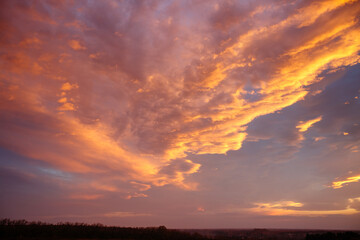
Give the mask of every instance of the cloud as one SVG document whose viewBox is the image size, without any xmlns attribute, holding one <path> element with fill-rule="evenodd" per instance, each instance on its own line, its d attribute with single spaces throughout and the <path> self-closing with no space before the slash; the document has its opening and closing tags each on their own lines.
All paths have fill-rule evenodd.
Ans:
<svg viewBox="0 0 360 240">
<path fill-rule="evenodd" d="M 151 214 L 141 213 L 125 212 L 112 212 L 104 214 L 105 217 L 115 217 L 119 218 L 128 217 L 136 217 L 147 216 L 151 216 Z"/>
<path fill-rule="evenodd" d="M 63 105 L 57 108 L 59 111 L 73 111 L 77 109 L 75 107 L 74 104 L 67 102 L 66 101 Z"/>
<path fill-rule="evenodd" d="M 78 40 L 70 40 L 68 43 L 71 48 L 75 50 L 84 50 L 87 48 L 81 44 L 80 43 Z"/>
<path fill-rule="evenodd" d="M 84 194 L 86 195 L 72 195 L 68 197 L 72 199 L 85 200 L 95 200 L 100 198 L 104 196 L 103 195 L 97 194 L 90 195 Z"/>
<path fill-rule="evenodd" d="M 134 194 L 126 196 L 126 199 L 129 199 L 143 197 L 148 197 L 148 195 L 141 193 L 134 193 Z"/>
<path fill-rule="evenodd" d="M 274 216 L 316 216 L 339 215 L 348 215 L 357 214 L 360 212 L 349 205 L 345 209 L 335 210 L 306 210 L 300 209 L 300 210 L 288 208 L 290 207 L 294 207 L 298 208 L 303 206 L 303 204 L 290 201 L 285 202 L 273 203 L 255 203 L 256 207 L 250 209 L 250 211 L 259 214 Z"/>
<path fill-rule="evenodd" d="M 151 185 L 147 184 L 140 183 L 133 181 L 129 182 L 136 188 L 140 191 L 145 191 L 151 188 Z"/>
<path fill-rule="evenodd" d="M 78 88 L 78 85 L 76 84 L 72 84 L 68 82 L 66 82 L 61 86 L 61 90 L 63 91 L 67 91 L 71 90 L 75 88 Z"/>
<path fill-rule="evenodd" d="M 168 183 L 172 183 L 177 185 L 185 189 L 193 190 L 197 188 L 195 183 L 188 183 L 184 182 L 185 178 L 185 176 L 194 173 L 196 173 L 199 169 L 201 165 L 193 163 L 191 160 L 183 160 L 179 159 L 173 161 L 169 164 L 161 168 L 159 172 L 158 172 L 161 177 L 157 184 L 158 185 L 160 186 Z"/>
<path fill-rule="evenodd" d="M 301 121 L 300 120 L 299 124 L 295 127 L 298 128 L 300 132 L 305 132 L 314 124 L 322 120 L 322 116 L 321 116 L 319 117 L 318 117 L 314 119 L 309 120 L 305 122 Z"/>
<path fill-rule="evenodd" d="M 345 179 L 337 181 L 332 182 L 332 186 L 330 186 L 334 189 L 336 189 L 341 188 L 349 184 L 349 183 L 353 183 L 358 182 L 360 181 L 360 175 L 356 175 L 358 176 L 354 176 L 348 177 Z"/>
<path fill-rule="evenodd" d="M 198 207 L 197 210 L 199 212 L 205 212 L 206 210 L 202 207 Z"/>
<path fill-rule="evenodd" d="M 351 207 L 357 210 L 358 211 L 360 211 L 360 197 L 356 198 L 351 198 L 349 199 L 350 207 Z"/>
<path fill-rule="evenodd" d="M 26 3 L 7 1 L 5 5 L 8 10 L 0 20 L 7 33 L 1 40 L 6 49 L 1 58 L 2 75 L 1 80 L 1 145 L 31 158 L 45 162 L 60 170 L 76 174 L 93 174 L 99 185 L 87 184 L 101 191 L 120 192 L 133 188 L 132 196 L 156 186 L 171 184 L 190 190 L 196 189 L 196 183 L 185 179 L 199 171 L 201 164 L 189 159 L 188 154 L 223 154 L 240 149 L 251 134 L 250 124 L 260 117 L 280 111 L 303 100 L 309 95 L 311 86 L 323 82 L 321 74 L 357 64 L 360 60 L 358 53 L 360 47 L 358 25 L 359 5 L 352 1 L 307 2 L 293 5 L 275 1 L 276 6 L 259 2 L 242 5 L 231 1 L 218 4 L 192 3 L 188 2 L 165 4 L 160 2 L 136 3 L 88 2 L 84 8 L 78 3 L 67 4 L 48 2 L 34 2 Z M 282 138 L 292 143 L 284 151 L 285 157 L 297 147 L 302 135 L 284 128 Z M 323 123 L 328 117 L 312 119 L 319 114 L 304 119 L 311 119 L 300 130 L 305 131 L 316 122 Z M 264 140 L 273 134 L 270 129 L 253 137 Z M 298 118 L 294 118 L 288 126 L 294 129 Z M 357 131 L 355 127 L 348 130 L 350 134 Z"/>
</svg>

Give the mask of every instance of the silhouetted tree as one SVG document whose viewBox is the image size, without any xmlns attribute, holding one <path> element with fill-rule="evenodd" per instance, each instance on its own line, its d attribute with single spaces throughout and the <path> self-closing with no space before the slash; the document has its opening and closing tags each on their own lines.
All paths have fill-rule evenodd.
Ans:
<svg viewBox="0 0 360 240">
<path fill-rule="evenodd" d="M 24 220 L 18 220 L 2 219 L 0 222 L 0 239 L 53 239 L 55 238 L 60 239 L 64 238 L 69 239 L 85 238 L 90 239 L 119 239 L 154 240 L 166 240 L 170 239 L 175 240 L 183 240 L 187 239 L 192 240 L 206 240 L 209 239 L 198 234 L 193 234 L 182 232 L 175 230 L 168 230 L 165 226 L 145 228 L 108 227 L 101 224 L 92 224 L 92 225 L 81 223 L 69 223 L 69 222 L 54 224 L 48 224 L 40 222 L 28 222 Z"/>
</svg>

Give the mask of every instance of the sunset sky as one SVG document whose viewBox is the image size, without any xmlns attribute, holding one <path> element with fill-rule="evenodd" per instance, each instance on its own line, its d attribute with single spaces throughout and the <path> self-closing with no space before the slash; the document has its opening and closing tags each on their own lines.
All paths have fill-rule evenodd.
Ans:
<svg viewBox="0 0 360 240">
<path fill-rule="evenodd" d="M 125 226 L 165 226 L 169 228 L 287 228 L 360 229 L 360 0 L 240 0 L 236 1 L 180 0 L 147 1 L 95 0 L 62 1 L 1 0 L 0 8 L 0 218 L 39 220 L 49 222 L 70 221 Z"/>
</svg>

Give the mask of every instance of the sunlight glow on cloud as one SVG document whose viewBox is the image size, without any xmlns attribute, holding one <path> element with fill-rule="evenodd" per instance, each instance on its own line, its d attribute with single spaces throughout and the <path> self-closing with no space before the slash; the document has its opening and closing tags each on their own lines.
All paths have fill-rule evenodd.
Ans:
<svg viewBox="0 0 360 240">
<path fill-rule="evenodd" d="M 360 181 L 360 175 L 355 176 L 347 177 L 347 178 L 343 180 L 335 181 L 333 182 L 331 187 L 334 189 L 338 189 L 348 185 L 349 183 L 353 183 L 358 182 Z"/>
<path fill-rule="evenodd" d="M 303 204 L 290 201 L 285 202 L 267 203 L 255 203 L 256 207 L 250 209 L 250 211 L 258 214 L 274 216 L 316 216 L 339 215 L 345 215 L 358 214 L 359 211 L 349 206 L 344 209 L 336 210 L 311 210 L 295 209 L 292 207 L 298 208 L 303 207 Z M 350 205 L 354 200 L 349 200 Z"/>
<path fill-rule="evenodd" d="M 115 18 L 110 21 L 97 14 L 98 2 L 89 2 L 84 9 L 77 3 L 68 4 L 47 2 L 33 2 L 23 5 L 9 2 L 9 12 L 4 18 L 4 26 L 7 30 L 4 52 L 1 57 L 1 106 L 3 134 L 0 140 L 1 145 L 28 157 L 40 160 L 65 171 L 80 174 L 93 174 L 98 177 L 98 184 L 88 183 L 99 191 L 124 192 L 124 197 L 146 197 L 145 192 L 153 186 L 175 185 L 183 189 L 194 190 L 198 188 L 197 182 L 187 181 L 187 177 L 199 172 L 201 165 L 188 159 L 189 154 L 222 154 L 240 149 L 247 137 L 248 126 L 255 118 L 279 111 L 302 100 L 308 95 L 310 86 L 322 81 L 321 74 L 357 64 L 360 60 L 360 34 L 358 22 L 360 8 L 356 1 L 334 1 L 306 2 L 295 10 L 287 12 L 287 3 L 277 3 L 273 9 L 270 4 L 255 6 L 244 20 L 232 20 L 222 13 L 221 4 L 216 7 L 178 5 L 178 12 L 187 12 L 188 8 L 204 8 L 204 17 L 184 13 L 184 19 L 160 4 L 132 6 L 130 2 L 102 2 L 104 10 Z M 322 116 L 298 124 L 297 128 L 303 133 L 322 120 Z M 129 195 L 119 187 L 121 181 L 134 190 Z M 268 15 L 275 15 L 280 8 L 281 17 L 267 21 Z M 294 36 L 295 41 L 287 41 L 287 36 Z M 43 9 L 53 9 L 53 16 Z M 22 30 L 20 34 L 15 31 L 20 25 Z M 272 210 L 279 206 L 264 206 Z"/>
<path fill-rule="evenodd" d="M 205 212 L 205 209 L 204 208 L 200 206 L 200 207 L 197 208 L 197 211 L 200 212 Z"/>
<path fill-rule="evenodd" d="M 314 119 L 309 120 L 305 122 L 301 121 L 300 120 L 299 124 L 295 127 L 298 128 L 300 132 L 304 132 L 308 130 L 312 125 L 322 120 L 322 116 L 318 117 Z"/>
<path fill-rule="evenodd" d="M 72 195 L 68 198 L 73 199 L 88 200 L 93 200 L 98 199 L 102 197 L 103 197 L 103 195 L 97 194 L 90 195 L 86 194 L 87 195 Z"/>
<path fill-rule="evenodd" d="M 143 197 L 147 197 L 149 196 L 143 193 L 134 193 L 134 194 L 126 196 L 126 199 L 129 199 Z"/>
<path fill-rule="evenodd" d="M 82 46 L 78 40 L 70 40 L 68 43 L 71 48 L 75 50 L 84 50 L 87 48 L 84 46 Z"/>
</svg>

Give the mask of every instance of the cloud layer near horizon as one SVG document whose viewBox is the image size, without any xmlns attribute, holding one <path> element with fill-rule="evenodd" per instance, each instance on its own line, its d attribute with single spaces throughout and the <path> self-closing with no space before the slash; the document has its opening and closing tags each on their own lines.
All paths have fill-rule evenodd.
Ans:
<svg viewBox="0 0 360 240">
<path fill-rule="evenodd" d="M 0 146 L 45 165 L 49 175 L 69 174 L 70 180 L 58 180 L 66 189 L 75 188 L 68 197 L 74 199 L 100 199 L 108 193 L 118 193 L 125 199 L 148 197 L 147 190 L 169 184 L 187 190 L 200 190 L 202 180 L 192 176 L 206 169 L 206 161 L 195 161 L 191 156 L 214 154 L 222 155 L 241 150 L 245 141 L 257 143 L 278 138 L 281 144 L 274 155 L 270 150 L 262 159 L 270 157 L 272 162 L 286 162 L 301 148 L 310 129 L 337 117 L 329 117 L 327 112 L 316 111 L 296 117 L 287 116 L 282 129 L 277 129 L 279 119 L 273 119 L 274 126 L 263 130 L 262 125 L 252 126 L 264 116 L 271 116 L 306 99 L 319 97 L 331 82 L 327 76 L 359 64 L 360 37 L 359 24 L 360 5 L 358 1 L 193 1 L 109 1 L 80 2 L 72 1 L 2 1 L 0 29 L 4 33 L 1 39 L 1 131 Z M 349 143 L 348 149 L 356 153 L 359 141 L 358 137 Z M 350 137 L 359 136 L 358 127 L 354 124 Z M 359 174 L 360 168 L 351 162 L 348 166 L 355 167 L 353 175 Z M 326 134 L 325 130 L 316 138 L 320 143 Z M 347 178 L 349 174 L 342 172 L 335 177 Z M 355 199 L 360 196 L 348 196 L 342 200 Z M 341 132 L 345 136 L 352 129 Z M 351 101 L 343 104 L 353 106 Z M 268 202 L 284 201 L 272 199 Z"/>
</svg>

